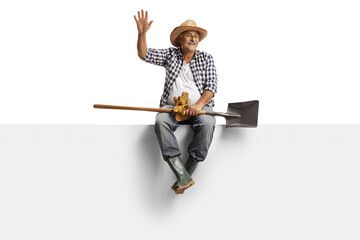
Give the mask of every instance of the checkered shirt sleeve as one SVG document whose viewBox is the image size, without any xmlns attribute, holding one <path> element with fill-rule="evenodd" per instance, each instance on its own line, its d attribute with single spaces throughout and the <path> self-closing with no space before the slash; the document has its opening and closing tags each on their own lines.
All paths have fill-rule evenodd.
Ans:
<svg viewBox="0 0 360 240">
<path fill-rule="evenodd" d="M 216 69 L 213 58 L 210 54 L 207 54 L 206 63 L 205 79 L 201 79 L 203 87 L 203 90 L 209 90 L 215 95 L 217 92 L 217 74 Z"/>
<path fill-rule="evenodd" d="M 170 49 L 158 49 L 148 48 L 146 56 L 141 60 L 144 60 L 146 62 L 161 66 L 164 66 L 168 55 L 170 54 Z"/>
</svg>

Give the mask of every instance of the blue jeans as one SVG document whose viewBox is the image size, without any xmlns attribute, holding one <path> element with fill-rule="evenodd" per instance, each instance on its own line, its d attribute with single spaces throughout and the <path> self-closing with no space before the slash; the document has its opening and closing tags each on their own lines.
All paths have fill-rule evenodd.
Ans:
<svg viewBox="0 0 360 240">
<path fill-rule="evenodd" d="M 192 117 L 188 120 L 182 122 L 178 122 L 175 118 L 175 114 L 163 113 L 158 113 L 156 116 L 155 126 L 155 130 L 158 140 L 164 161 L 169 158 L 181 155 L 177 140 L 174 133 L 180 124 L 190 124 L 194 132 L 193 140 L 188 147 L 188 152 L 190 157 L 196 161 L 204 161 L 207 155 L 210 146 L 212 141 L 213 135 L 215 128 L 215 117 L 208 115 L 199 115 Z M 212 107 L 204 107 L 202 110 L 209 112 L 212 111 Z M 162 108 L 173 108 L 173 105 L 167 105 Z"/>
</svg>

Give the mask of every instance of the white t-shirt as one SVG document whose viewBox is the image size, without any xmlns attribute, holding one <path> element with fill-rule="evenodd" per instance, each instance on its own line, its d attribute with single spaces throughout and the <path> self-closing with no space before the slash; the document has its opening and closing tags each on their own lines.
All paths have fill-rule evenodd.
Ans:
<svg viewBox="0 0 360 240">
<path fill-rule="evenodd" d="M 199 100 L 201 96 L 199 91 L 195 83 L 193 75 L 190 67 L 190 63 L 186 64 L 184 60 L 182 68 L 180 71 L 179 75 L 173 85 L 170 91 L 169 98 L 168 96 L 167 104 L 174 105 L 175 105 L 173 98 L 173 97 L 177 97 L 181 96 L 184 91 L 189 93 L 190 105 L 194 104 Z"/>
</svg>

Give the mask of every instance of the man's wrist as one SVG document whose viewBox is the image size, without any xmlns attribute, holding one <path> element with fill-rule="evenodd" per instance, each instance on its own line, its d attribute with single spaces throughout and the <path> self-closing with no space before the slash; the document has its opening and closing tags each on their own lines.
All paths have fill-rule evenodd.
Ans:
<svg viewBox="0 0 360 240">
<path fill-rule="evenodd" d="M 194 104 L 194 107 L 200 109 L 200 110 L 207 104 L 203 104 L 198 102 Z"/>
</svg>

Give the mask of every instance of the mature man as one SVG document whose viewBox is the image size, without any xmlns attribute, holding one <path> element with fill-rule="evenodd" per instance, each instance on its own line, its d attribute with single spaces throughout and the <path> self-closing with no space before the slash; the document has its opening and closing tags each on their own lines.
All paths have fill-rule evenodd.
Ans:
<svg viewBox="0 0 360 240">
<path fill-rule="evenodd" d="M 153 49 L 147 47 L 146 34 L 152 25 L 153 21 L 148 22 L 148 13 L 142 10 L 138 12 L 138 18 L 134 17 L 138 30 L 138 41 L 137 43 L 138 55 L 141 59 L 147 62 L 164 67 L 166 71 L 166 75 L 164 89 L 160 103 L 160 107 L 165 108 L 174 108 L 174 96 L 180 96 L 183 91 L 189 92 L 191 104 L 186 111 L 187 115 L 191 116 L 187 123 L 189 123 L 194 131 L 194 137 L 188 148 L 189 157 L 184 165 L 180 157 L 181 153 L 174 132 L 180 124 L 175 118 L 173 114 L 163 113 L 158 113 L 156 117 L 155 126 L 155 130 L 161 150 L 163 158 L 169 165 L 178 180 L 172 187 L 176 194 L 181 194 L 194 183 L 191 177 L 199 162 L 205 161 L 212 139 L 215 126 L 215 117 L 207 115 L 198 115 L 199 111 L 204 110 L 208 112 L 213 110 L 214 102 L 213 97 L 217 90 L 217 74 L 213 59 L 210 54 L 197 50 L 198 43 L 206 37 L 207 33 L 205 29 L 198 27 L 193 20 L 188 20 L 173 30 L 170 36 L 171 43 L 174 47 L 163 49 Z"/>
</svg>

